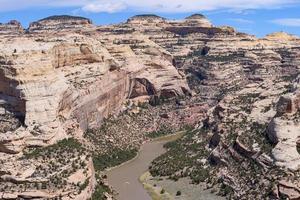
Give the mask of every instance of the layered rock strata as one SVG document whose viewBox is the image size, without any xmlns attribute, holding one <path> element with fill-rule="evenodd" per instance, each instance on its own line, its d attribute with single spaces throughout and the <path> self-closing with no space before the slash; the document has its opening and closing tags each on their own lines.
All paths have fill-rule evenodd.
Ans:
<svg viewBox="0 0 300 200">
<path fill-rule="evenodd" d="M 174 148 L 181 148 L 173 159 L 172 151 L 155 161 L 152 169 L 159 175 L 166 175 L 176 178 L 189 175 L 195 182 L 206 181 L 210 187 L 214 186 L 219 187 L 220 193 L 236 199 L 299 198 L 299 181 L 292 177 L 299 177 L 299 135 L 298 112 L 299 102 L 298 86 L 300 38 L 284 33 L 275 33 L 259 39 L 254 36 L 238 32 L 230 27 L 215 27 L 203 15 L 197 14 L 182 20 L 170 20 L 154 15 L 142 15 L 133 17 L 124 23 L 106 26 L 95 26 L 87 19 L 79 17 L 61 16 L 50 17 L 31 24 L 27 32 L 23 33 L 19 24 L 15 22 L 0 25 L 0 39 L 2 46 L 0 54 L 0 153 L 1 198 L 51 198 L 62 196 L 63 199 L 86 199 L 94 187 L 93 170 L 89 157 L 91 152 L 79 148 L 73 151 L 62 146 L 72 147 L 81 145 L 71 140 L 62 140 L 68 138 L 77 138 L 82 144 L 87 145 L 94 142 L 82 137 L 84 132 L 100 125 L 105 118 L 122 112 L 116 123 L 105 131 L 94 133 L 98 137 L 92 147 L 104 152 L 110 147 L 139 146 L 147 137 L 138 130 L 148 131 L 155 130 L 162 122 L 179 129 L 182 122 L 192 124 L 199 119 L 195 130 L 180 140 Z M 171 99 L 177 99 L 166 106 L 151 108 L 141 112 L 129 109 L 137 105 L 144 106 L 143 102 L 158 105 Z M 57 152 L 69 158 L 71 165 L 58 158 Z M 66 187 L 62 191 L 55 189 L 55 184 L 61 185 L 66 183 Z M 144 117 L 153 123 L 146 124 Z M 124 130 L 130 132 L 126 136 Z"/>
</svg>

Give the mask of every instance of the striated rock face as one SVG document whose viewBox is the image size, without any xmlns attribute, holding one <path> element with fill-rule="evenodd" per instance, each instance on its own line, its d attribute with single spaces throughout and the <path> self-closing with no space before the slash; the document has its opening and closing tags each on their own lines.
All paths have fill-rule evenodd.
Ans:
<svg viewBox="0 0 300 200">
<path fill-rule="evenodd" d="M 268 136 L 271 141 L 276 145 L 272 151 L 272 154 L 275 160 L 277 165 L 283 166 L 291 170 L 297 171 L 300 167 L 300 155 L 298 151 L 297 143 L 299 139 L 300 135 L 299 113 L 299 102 L 300 98 L 299 94 L 299 90 L 297 90 L 292 93 L 281 96 L 277 104 L 277 113 L 273 120 L 270 123 L 268 129 Z"/>
<path fill-rule="evenodd" d="M 178 178 L 178 174 L 183 174 L 183 169 L 188 168 L 189 173 L 184 173 L 192 178 L 194 182 L 204 181 L 209 182 L 209 188 L 212 183 L 222 182 L 220 192 L 226 185 L 231 198 L 242 199 L 265 199 L 274 190 L 269 185 L 276 185 L 278 198 L 286 198 L 285 194 L 292 198 L 297 197 L 297 186 L 300 182 L 295 180 L 291 183 L 294 188 L 290 189 L 283 189 L 279 182 L 299 176 L 299 135 L 298 112 L 299 104 L 297 88 L 300 61 L 299 57 L 300 41 L 298 37 L 283 33 L 273 33 L 261 39 L 236 31 L 230 27 L 212 27 L 176 21 L 167 23 L 159 29 L 144 29 L 144 34 L 149 35 L 150 39 L 172 54 L 174 64 L 178 70 L 186 75 L 190 87 L 195 94 L 192 99 L 197 102 L 205 102 L 211 108 L 207 114 L 206 120 L 199 122 L 199 127 L 192 136 L 185 136 L 176 147 L 172 147 L 166 155 L 159 158 L 153 163 L 151 170 L 156 175 L 169 176 L 174 179 Z M 179 162 L 182 160 L 188 160 L 189 164 Z M 206 164 L 200 163 L 202 159 L 207 160 Z M 195 18 L 202 19 L 202 15 Z M 203 176 L 206 172 L 210 176 Z M 183 152 L 180 156 L 177 152 Z M 290 196 L 286 193 L 290 192 Z"/>
<path fill-rule="evenodd" d="M 191 26 L 197 26 L 208 27 L 212 27 L 212 24 L 211 23 L 204 15 L 200 14 L 194 14 L 190 16 L 186 18 L 185 17 L 185 22 Z"/>
<path fill-rule="evenodd" d="M 10 22 L 2 24 L 1 22 L 0 25 L 0 34 L 11 34 L 9 35 L 16 34 L 20 34 L 24 32 L 24 28 L 23 30 L 21 23 L 15 20 L 11 20 Z"/>
<path fill-rule="evenodd" d="M 156 15 L 150 14 L 149 15 L 145 14 L 146 15 L 137 15 L 132 17 L 127 20 L 127 23 L 132 24 L 137 24 L 135 25 L 140 24 L 157 23 L 161 23 L 165 22 L 165 19 L 161 17 Z"/>
<path fill-rule="evenodd" d="M 15 30 L 21 30 L 19 23 L 14 22 L 0 26 L 0 106 L 0 179 L 7 187 L 0 185 L 0 196 L 5 199 L 28 198 L 53 198 L 61 196 L 65 199 L 88 199 L 95 185 L 93 164 L 90 158 L 93 148 L 100 152 L 108 152 L 113 146 L 120 149 L 138 145 L 146 139 L 144 132 L 155 130 L 163 123 L 177 129 L 182 128 L 182 123 L 191 124 L 201 119 L 195 129 L 171 147 L 169 152 L 155 161 L 151 169 L 158 175 L 167 175 L 177 179 L 178 174 L 191 177 L 194 182 L 205 181 L 220 189 L 220 194 L 227 192 L 230 198 L 242 199 L 299 198 L 299 180 L 292 177 L 299 177 L 299 94 L 298 90 L 300 58 L 300 38 L 284 33 L 274 33 L 260 39 L 237 31 L 230 27 L 214 27 L 204 15 L 196 14 L 181 20 L 170 20 L 154 15 L 144 15 L 134 16 L 124 23 L 106 26 L 95 26 L 86 18 L 66 16 L 57 16 L 46 18 L 31 24 L 26 34 Z M 90 132 L 90 138 L 83 137 L 83 133 L 102 124 L 103 120 L 114 114 L 116 121 L 112 121 L 100 131 Z M 143 108 L 149 102 L 154 106 L 166 102 L 165 106 L 159 107 Z M 87 145 L 97 140 L 93 147 L 82 149 L 80 145 Z M 77 138 L 81 143 L 74 142 L 65 138 Z M 60 154 L 68 160 L 57 158 Z"/>
<path fill-rule="evenodd" d="M 5 32 L 0 38 L 2 45 L 0 52 L 0 124 L 1 130 L 0 137 L 1 169 L 0 180 L 9 186 L 5 189 L 0 185 L 2 198 L 51 198 L 62 196 L 66 199 L 88 199 L 95 187 L 94 175 L 88 174 L 93 171 L 93 165 L 85 162 L 83 156 L 88 157 L 89 151 L 85 152 L 80 149 L 71 154 L 72 167 L 66 163 L 58 161 L 56 157 L 46 160 L 38 153 L 38 157 L 23 159 L 29 149 L 39 147 L 52 148 L 54 152 L 65 146 L 56 146 L 55 143 L 63 139 L 72 137 L 83 140 L 82 135 L 85 130 L 99 126 L 104 119 L 111 115 L 115 115 L 122 111 L 127 101 L 148 101 L 152 98 L 159 98 L 170 99 L 191 94 L 184 76 L 179 74 L 172 62 L 172 55 L 140 33 L 128 34 L 113 34 L 109 31 L 94 30 L 90 20 L 81 17 L 59 16 L 53 16 L 31 24 L 28 33 L 15 36 L 10 32 Z M 65 181 L 73 180 L 74 183 L 65 184 L 64 191 L 56 190 L 58 177 L 60 181 L 65 169 L 69 169 L 68 177 L 63 176 Z M 73 157 L 83 163 L 81 168 L 72 169 L 76 164 Z M 58 163 L 56 172 L 50 173 L 52 162 Z M 78 192 L 80 183 L 89 189 Z M 47 183 L 47 189 L 38 184 Z M 26 186 L 27 190 L 20 189 Z"/>
</svg>

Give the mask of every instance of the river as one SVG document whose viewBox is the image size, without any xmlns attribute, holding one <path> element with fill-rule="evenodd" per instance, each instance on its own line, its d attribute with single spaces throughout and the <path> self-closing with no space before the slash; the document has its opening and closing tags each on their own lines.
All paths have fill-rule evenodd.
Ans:
<svg viewBox="0 0 300 200">
<path fill-rule="evenodd" d="M 154 159 L 167 151 L 163 147 L 164 144 L 170 141 L 173 141 L 181 137 L 185 133 L 180 133 L 171 135 L 143 144 L 136 158 L 117 167 L 110 169 L 107 173 L 108 182 L 118 193 L 117 200 L 153 200 L 150 196 L 139 181 L 139 178 L 147 171 L 149 166 Z M 193 185 L 189 184 L 189 180 L 186 178 L 176 182 L 168 180 L 161 182 L 161 185 L 169 191 L 173 190 L 173 197 L 179 189 L 186 194 L 180 197 L 175 198 L 179 200 L 184 200 L 188 199 L 192 200 L 224 200 L 225 198 L 217 196 L 210 191 L 212 190 L 205 190 L 198 185 Z M 151 185 L 159 183 L 154 181 Z"/>
<path fill-rule="evenodd" d="M 139 178 L 143 173 L 147 171 L 150 164 L 155 158 L 162 154 L 166 151 L 163 147 L 164 144 L 170 141 L 177 139 L 182 136 L 182 133 L 165 137 L 143 144 L 139 152 L 138 156 L 134 159 L 118 167 L 112 169 L 107 172 L 108 183 L 118 192 L 117 200 L 151 200 L 151 198 L 147 192 L 143 187 L 143 185 L 139 182 Z"/>
</svg>

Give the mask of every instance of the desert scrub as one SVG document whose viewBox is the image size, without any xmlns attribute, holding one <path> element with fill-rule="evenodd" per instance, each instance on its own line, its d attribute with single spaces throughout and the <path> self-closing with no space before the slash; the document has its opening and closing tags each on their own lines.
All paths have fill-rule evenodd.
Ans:
<svg viewBox="0 0 300 200">
<path fill-rule="evenodd" d="M 174 133 L 173 132 L 172 128 L 169 127 L 165 125 L 162 125 L 157 131 L 153 131 L 148 133 L 147 136 L 147 137 L 152 138 L 156 138 L 164 136 L 170 134 Z"/>
<path fill-rule="evenodd" d="M 73 138 L 68 138 L 70 139 L 64 139 L 53 145 L 48 146 L 43 148 L 36 148 L 30 151 L 30 150 L 24 153 L 24 156 L 26 159 L 47 156 L 47 157 L 51 156 L 51 154 L 55 153 L 58 155 L 62 154 L 66 152 L 72 152 L 76 151 L 80 153 L 82 153 L 84 149 L 83 148 L 81 143 L 77 140 Z"/>
<path fill-rule="evenodd" d="M 89 179 L 87 179 L 83 182 L 85 183 L 80 184 L 79 187 L 79 193 L 81 193 L 85 188 L 86 190 L 86 186 L 87 187 L 89 183 Z"/>
<path fill-rule="evenodd" d="M 230 196 L 234 193 L 233 189 L 229 186 L 225 184 L 222 184 L 221 186 L 218 194 L 222 196 Z"/>
<path fill-rule="evenodd" d="M 210 176 L 210 172 L 208 168 L 204 168 L 200 166 L 201 167 L 198 167 L 191 172 L 190 176 L 193 182 L 193 183 L 200 184 L 198 183 L 203 182 L 207 180 Z"/>
<path fill-rule="evenodd" d="M 208 138 L 206 133 L 204 129 L 199 130 L 201 131 L 190 131 L 186 133 L 183 137 L 175 141 L 170 142 L 164 145 L 165 148 L 167 148 L 167 152 L 154 160 L 149 168 L 150 173 L 154 176 L 168 176 L 172 179 L 176 180 L 181 177 L 173 175 L 178 172 L 182 172 L 184 168 L 192 168 L 200 165 L 199 160 L 208 158 L 209 153 L 205 147 L 208 142 Z M 180 176 L 188 176 L 185 172 Z M 195 136 L 199 138 L 198 140 L 195 140 Z M 195 180 L 200 177 L 196 177 L 194 173 Z"/>
<path fill-rule="evenodd" d="M 125 162 L 134 158 L 137 154 L 137 149 L 133 148 L 125 150 L 117 149 L 112 150 L 108 153 L 100 155 L 94 155 L 93 157 L 93 161 L 95 169 L 95 170 L 99 171 L 103 171 L 104 169 L 116 166 L 121 164 Z"/>
</svg>

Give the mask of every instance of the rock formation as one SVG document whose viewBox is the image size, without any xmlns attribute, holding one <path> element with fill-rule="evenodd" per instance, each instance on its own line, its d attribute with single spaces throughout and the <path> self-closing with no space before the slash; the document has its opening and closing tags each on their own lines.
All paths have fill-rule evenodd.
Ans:
<svg viewBox="0 0 300 200">
<path fill-rule="evenodd" d="M 82 17 L 63 15 L 59 16 L 53 16 L 42 19 L 36 22 L 31 23 L 29 27 L 29 32 L 33 32 L 50 31 L 58 31 L 68 29 L 72 29 L 72 31 L 83 29 L 91 28 L 93 25 L 92 26 L 92 21 L 86 18 Z"/>
<path fill-rule="evenodd" d="M 2 24 L 1 22 L 0 25 L 0 34 L 9 34 L 11 35 L 16 34 L 20 34 L 24 32 L 24 28 L 23 30 L 21 23 L 15 20 L 11 20 L 10 22 Z"/>
<path fill-rule="evenodd" d="M 300 38 L 284 33 L 274 33 L 260 39 L 237 31 L 230 27 L 215 27 L 202 14 L 196 14 L 181 20 L 170 20 L 154 15 L 141 15 L 135 16 L 120 24 L 101 26 L 93 25 L 89 19 L 69 16 L 53 16 L 32 23 L 25 33 L 22 28 L 16 21 L 0 25 L 0 106 L 0 195 L 1 199 L 37 198 L 88 199 L 96 184 L 92 159 L 93 151 L 106 152 L 112 147 L 120 149 L 130 146 L 138 147 L 147 137 L 146 133 L 167 125 L 175 130 L 182 128 L 186 125 L 196 125 L 194 130 L 178 141 L 178 145 L 170 148 L 168 153 L 155 161 L 151 168 L 153 175 L 167 175 L 177 179 L 178 174 L 191 177 L 194 182 L 206 181 L 212 186 L 219 188 L 220 193 L 236 199 L 299 198 L 299 181 L 293 178 L 299 176 L 299 97 L 298 86 Z M 102 125 L 103 130 L 91 131 Z M 115 120 L 105 122 L 106 117 Z"/>
<path fill-rule="evenodd" d="M 7 169 L 21 173 L 24 169 L 20 167 L 24 161 L 18 161 L 24 149 L 51 145 L 60 140 L 70 137 L 82 138 L 83 132 L 88 129 L 99 126 L 104 118 L 121 111 L 126 100 L 143 97 L 148 101 L 154 97 L 167 99 L 187 95 L 191 92 L 183 76 L 180 75 L 172 63 L 172 56 L 156 44 L 141 34 L 119 34 L 113 35 L 109 32 L 103 34 L 88 28 L 93 26 L 90 20 L 78 17 L 60 16 L 54 16 L 30 24 L 29 33 L 10 38 L 11 32 L 7 32 L 0 40 L 3 44 L 0 53 L 1 66 L 0 73 L 1 116 L 6 117 L 11 116 L 22 124 L 6 128 L 8 125 L 3 122 L 2 128 L 5 132 L 1 132 L 0 139 L 1 164 L 10 157 L 15 160 L 15 167 L 8 167 L 5 162 L 0 169 L 5 169 L 2 181 L 7 182 L 23 182 L 30 183 L 29 175 L 19 178 Z M 31 174 L 37 171 L 35 168 L 37 163 L 32 163 Z M 20 198 L 24 193 L 9 193 Z M 76 33 L 78 30 L 91 31 L 84 34 Z M 48 191 L 50 196 L 57 195 Z M 31 198 L 38 197 L 36 192 Z M 76 198 L 81 199 L 79 193 Z M 15 25 L 15 22 L 8 25 Z"/>
</svg>

